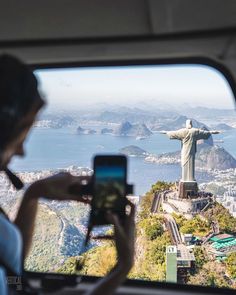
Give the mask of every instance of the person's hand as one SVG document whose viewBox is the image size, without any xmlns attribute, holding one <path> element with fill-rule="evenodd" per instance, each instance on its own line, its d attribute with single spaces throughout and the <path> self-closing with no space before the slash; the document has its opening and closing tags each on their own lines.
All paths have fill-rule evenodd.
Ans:
<svg viewBox="0 0 236 295">
<path fill-rule="evenodd" d="M 115 213 L 108 213 L 107 216 L 108 221 L 110 221 L 113 225 L 114 223 L 114 236 L 117 253 L 117 267 L 123 271 L 128 273 L 132 266 L 133 266 L 134 258 L 134 254 L 135 232 L 135 205 L 129 201 L 128 200 L 128 205 L 131 207 L 130 212 L 128 216 L 127 214 L 124 222 L 122 225 L 118 217 Z"/>
<path fill-rule="evenodd" d="M 80 189 L 84 183 L 88 183 L 92 180 L 90 176 L 73 176 L 69 173 L 62 172 L 52 176 L 39 180 L 35 182 L 29 187 L 27 191 L 28 195 L 32 196 L 37 198 L 42 197 L 49 199 L 60 200 L 74 200 L 79 201 L 85 203 L 90 203 L 89 197 L 84 196 L 80 193 Z M 77 186 L 77 192 L 76 190 L 72 193 L 70 189 L 72 186 L 76 188 Z"/>
<path fill-rule="evenodd" d="M 104 294 L 109 295 L 114 294 L 116 288 L 120 286 L 124 281 L 132 266 L 134 261 L 134 252 L 135 230 L 135 220 L 134 222 L 135 214 L 135 206 L 131 202 L 127 202 L 131 209 L 129 216 L 127 214 L 123 224 L 115 213 L 108 213 L 107 218 L 110 223 L 114 224 L 114 234 L 115 242 L 117 253 L 117 263 L 115 267 L 103 278 L 98 281 L 91 290 L 89 290 L 85 295 L 99 295 Z"/>
</svg>

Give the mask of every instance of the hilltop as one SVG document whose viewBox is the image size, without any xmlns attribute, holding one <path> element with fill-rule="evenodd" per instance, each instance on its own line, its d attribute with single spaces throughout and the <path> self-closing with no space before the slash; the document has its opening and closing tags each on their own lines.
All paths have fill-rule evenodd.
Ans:
<svg viewBox="0 0 236 295">
<path fill-rule="evenodd" d="M 202 167 L 208 169 L 214 169 L 223 170 L 232 168 L 236 168 L 236 159 L 222 147 L 216 145 L 214 146 L 204 145 L 204 144 L 199 146 L 198 151 L 196 155 L 196 167 L 200 168 Z"/>
</svg>

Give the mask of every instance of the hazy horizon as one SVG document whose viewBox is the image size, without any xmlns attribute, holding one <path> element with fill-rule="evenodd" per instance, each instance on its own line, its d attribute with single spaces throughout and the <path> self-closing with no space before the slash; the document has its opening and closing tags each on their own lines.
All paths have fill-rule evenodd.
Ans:
<svg viewBox="0 0 236 295">
<path fill-rule="evenodd" d="M 139 107 L 137 108 L 153 106 L 159 108 L 174 107 L 181 108 L 184 104 L 186 108 L 188 107 L 203 107 L 223 109 L 235 109 L 233 95 L 228 83 L 222 75 L 216 70 L 206 66 L 192 65 L 194 66 L 187 65 L 183 66 L 139 66 L 82 68 L 54 69 L 39 70 L 35 71 L 39 81 L 40 88 L 47 101 L 50 108 L 62 107 L 68 109 L 78 107 L 82 109 L 107 104 L 116 106 Z"/>
</svg>

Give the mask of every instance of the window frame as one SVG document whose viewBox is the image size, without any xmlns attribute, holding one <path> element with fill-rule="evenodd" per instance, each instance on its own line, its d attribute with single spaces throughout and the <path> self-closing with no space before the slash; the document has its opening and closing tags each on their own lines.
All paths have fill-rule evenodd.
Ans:
<svg viewBox="0 0 236 295">
<path fill-rule="evenodd" d="M 189 65 L 197 65 L 208 66 L 216 70 L 221 73 L 228 83 L 234 98 L 235 108 L 236 106 L 236 81 L 230 70 L 220 61 L 209 57 L 201 56 L 194 56 L 163 58 L 129 59 L 112 60 L 90 61 L 82 61 L 78 62 L 74 61 L 70 62 L 63 62 L 35 63 L 29 64 L 33 71 L 37 70 L 50 69 L 76 68 L 102 67 L 129 66 L 161 66 L 168 65 L 172 66 Z M 161 290 L 166 290 L 176 292 L 177 287 L 179 292 L 182 292 L 188 294 L 192 293 L 217 294 L 235 294 L 235 289 L 218 288 L 207 286 L 193 285 L 163 282 L 127 279 L 123 285 L 129 287 L 140 287 Z M 24 270 L 24 274 L 27 278 L 35 280 L 41 280 L 43 287 L 51 286 L 52 288 L 55 283 L 55 291 L 58 287 L 71 286 L 76 286 L 79 282 L 84 283 L 93 284 L 101 277 L 72 275 L 52 273 L 31 272 Z"/>
</svg>

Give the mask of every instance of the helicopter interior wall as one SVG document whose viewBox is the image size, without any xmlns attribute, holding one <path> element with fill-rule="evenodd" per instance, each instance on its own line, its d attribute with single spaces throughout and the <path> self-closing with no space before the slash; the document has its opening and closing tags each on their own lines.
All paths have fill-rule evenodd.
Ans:
<svg viewBox="0 0 236 295">
<path fill-rule="evenodd" d="M 77 38 L 105 37 L 155 35 L 211 30 L 216 29 L 234 27 L 236 23 L 235 17 L 236 9 L 235 1 L 231 0 L 227 0 L 227 6 L 222 0 L 203 0 L 199 1 L 189 0 L 168 0 L 164 1 L 148 0 L 128 0 L 114 1 L 104 0 L 94 1 L 72 0 L 57 0 L 34 2 L 28 0 L 20 1 L 14 0 L 6 1 L 1 1 L 0 18 L 0 26 L 6 30 L 1 30 L 0 37 L 1 41 L 60 39 Z"/>
<path fill-rule="evenodd" d="M 0 31 L 0 52 L 12 53 L 31 64 L 51 64 L 55 63 L 118 60 L 156 59 L 189 56 L 203 56 L 219 60 L 227 65 L 235 76 L 236 68 L 235 18 L 236 4 L 235 0 L 228 0 L 226 6 L 224 1 L 216 0 L 195 1 L 191 0 L 169 0 L 165 1 L 141 0 L 114 1 L 102 0 L 98 1 L 64 0 L 57 0 L 34 2 L 27 0 L 21 1 L 13 0 L 7 1 L 3 0 L 0 5 L 0 26 L 5 29 Z"/>
<path fill-rule="evenodd" d="M 75 0 L 44 0 L 36 2 L 29 0 L 20 1 L 16 0 L 2 0 L 0 6 L 0 25 L 2 29 L 0 33 L 0 53 L 7 52 L 18 56 L 30 64 L 41 65 L 50 64 L 115 61 L 123 61 L 159 59 L 182 57 L 194 57 L 199 56 L 219 60 L 231 70 L 236 78 L 236 43 L 235 39 L 236 31 L 236 2 L 232 0 L 227 0 L 227 6 L 223 0 L 167 0 L 163 1 L 149 0 L 122 0 L 118 1 L 102 0 L 89 1 Z M 192 289 L 178 291 L 147 288 L 138 288 L 134 286 L 120 288 L 117 294 L 174 294 L 192 294 Z M 55 293 L 63 295 L 77 294 L 89 288 L 92 283 L 82 284 L 78 287 Z M 205 294 L 200 290 L 198 294 Z"/>
</svg>

